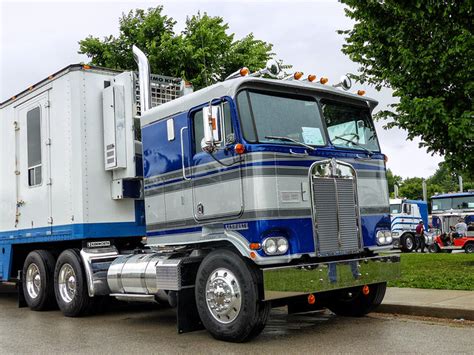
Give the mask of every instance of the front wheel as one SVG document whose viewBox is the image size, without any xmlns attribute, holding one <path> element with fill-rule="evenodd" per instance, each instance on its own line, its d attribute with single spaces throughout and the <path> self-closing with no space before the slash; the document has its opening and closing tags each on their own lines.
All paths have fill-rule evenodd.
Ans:
<svg viewBox="0 0 474 355">
<path fill-rule="evenodd" d="M 211 252 L 202 262 L 197 273 L 195 294 L 197 307 L 201 320 L 205 327 L 216 339 L 234 342 L 244 342 L 258 335 L 265 326 L 270 309 L 270 304 L 260 301 L 259 297 L 258 286 L 261 279 L 258 269 L 245 261 L 238 255 L 232 251 L 224 249 Z"/>
<path fill-rule="evenodd" d="M 87 291 L 87 283 L 81 261 L 78 251 L 72 249 L 68 249 L 61 253 L 57 261 L 54 274 L 54 289 L 57 302 L 60 309 L 65 316 L 74 317 L 86 314 L 89 310 L 92 303 Z"/>
<path fill-rule="evenodd" d="M 407 235 L 402 236 L 401 241 L 402 251 L 405 252 L 412 252 L 416 247 L 416 241 L 414 235 L 410 234 L 405 234 Z"/>
<path fill-rule="evenodd" d="M 359 317 L 363 316 L 372 311 L 378 306 L 380 305 L 384 297 L 386 289 L 386 283 L 379 283 L 366 286 L 353 288 L 334 292 L 332 299 L 327 306 L 331 311 L 338 315 L 344 316 Z"/>
</svg>

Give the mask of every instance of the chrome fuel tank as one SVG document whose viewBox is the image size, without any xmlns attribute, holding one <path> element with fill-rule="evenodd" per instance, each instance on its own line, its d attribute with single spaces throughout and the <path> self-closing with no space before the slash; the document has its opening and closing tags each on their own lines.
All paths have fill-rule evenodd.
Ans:
<svg viewBox="0 0 474 355">
<path fill-rule="evenodd" d="M 107 277 L 108 285 L 112 293 L 137 294 L 155 294 L 158 292 L 157 275 L 157 263 L 161 260 L 167 259 L 167 256 L 156 254 L 137 254 L 135 255 L 128 255 L 119 257 L 113 262 L 108 270 Z"/>
</svg>

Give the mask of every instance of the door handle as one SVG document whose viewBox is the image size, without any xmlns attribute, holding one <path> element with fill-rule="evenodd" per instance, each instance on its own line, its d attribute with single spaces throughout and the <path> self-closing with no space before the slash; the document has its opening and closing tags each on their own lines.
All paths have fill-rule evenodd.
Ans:
<svg viewBox="0 0 474 355">
<path fill-rule="evenodd" d="M 188 127 L 182 127 L 180 131 L 181 147 L 181 153 L 182 171 L 183 179 L 187 181 L 192 180 L 186 176 L 185 166 L 184 157 L 184 145 L 183 134 L 184 130 L 188 129 Z"/>
</svg>

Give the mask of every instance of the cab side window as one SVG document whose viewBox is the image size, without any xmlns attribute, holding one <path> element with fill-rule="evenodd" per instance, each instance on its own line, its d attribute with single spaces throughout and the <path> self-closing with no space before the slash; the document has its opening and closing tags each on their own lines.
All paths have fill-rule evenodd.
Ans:
<svg viewBox="0 0 474 355">
<path fill-rule="evenodd" d="M 41 144 L 41 114 L 40 107 L 36 107 L 27 112 L 27 151 L 28 173 L 28 186 L 36 186 L 42 184 L 42 167 Z"/>
<path fill-rule="evenodd" d="M 404 204 L 403 207 L 403 212 L 407 214 L 411 214 L 411 205 L 409 204 Z"/>
</svg>

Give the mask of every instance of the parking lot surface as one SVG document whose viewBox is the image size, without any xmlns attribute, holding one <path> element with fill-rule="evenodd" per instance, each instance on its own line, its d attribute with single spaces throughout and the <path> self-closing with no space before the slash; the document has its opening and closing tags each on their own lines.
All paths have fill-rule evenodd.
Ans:
<svg viewBox="0 0 474 355">
<path fill-rule="evenodd" d="M 472 353 L 474 346 L 474 327 L 472 322 L 462 322 L 425 320 L 374 314 L 359 319 L 338 317 L 328 313 L 312 313 L 308 315 L 287 315 L 283 308 L 273 310 L 266 328 L 260 336 L 249 343 L 235 344 L 216 341 L 205 330 L 179 335 L 176 330 L 174 310 L 167 308 L 161 308 L 145 305 L 119 305 L 95 315 L 83 318 L 65 318 L 59 311 L 33 312 L 26 308 L 18 309 L 15 295 L 0 294 L 0 353 L 98 353 L 103 354 L 142 353 L 273 353 L 401 353 Z"/>
</svg>

